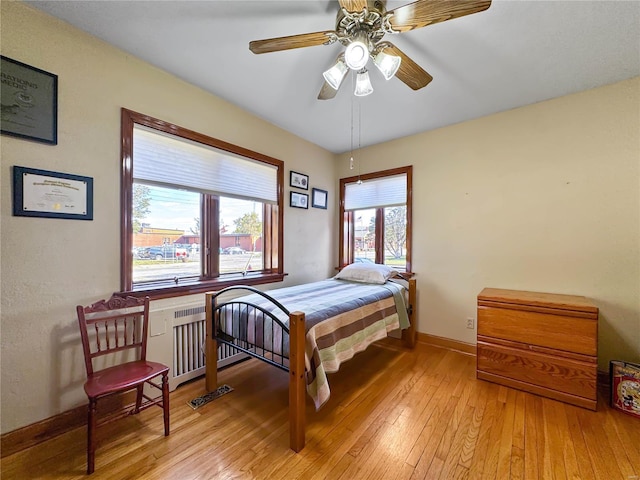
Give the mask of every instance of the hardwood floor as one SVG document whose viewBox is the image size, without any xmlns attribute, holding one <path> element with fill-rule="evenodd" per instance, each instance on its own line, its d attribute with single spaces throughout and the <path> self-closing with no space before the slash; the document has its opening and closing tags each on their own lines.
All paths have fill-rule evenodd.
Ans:
<svg viewBox="0 0 640 480">
<path fill-rule="evenodd" d="M 640 420 L 610 409 L 602 396 L 595 412 L 475 379 L 475 357 L 421 344 L 412 352 L 385 345 L 375 345 L 344 365 L 339 373 L 330 375 L 331 399 L 318 413 L 307 398 L 307 446 L 298 455 L 288 448 L 288 374 L 252 359 L 219 372 L 219 381 L 233 386 L 234 391 L 194 411 L 186 403 L 204 392 L 204 379 L 198 379 L 171 392 L 171 436 L 163 437 L 162 410 L 154 408 L 98 428 L 95 479 L 315 479 L 520 479 L 581 479 L 624 480 L 640 478 Z M 1 479 L 86 479 L 85 432 L 83 427 L 1 460 Z"/>
</svg>

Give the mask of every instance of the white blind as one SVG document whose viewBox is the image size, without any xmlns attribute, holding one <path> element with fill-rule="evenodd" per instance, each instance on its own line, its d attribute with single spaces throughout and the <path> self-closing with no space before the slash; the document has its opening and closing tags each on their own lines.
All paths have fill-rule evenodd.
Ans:
<svg viewBox="0 0 640 480">
<path fill-rule="evenodd" d="M 406 174 L 392 176 L 379 178 L 364 181 L 360 184 L 354 183 L 345 184 L 345 210 L 354 210 L 403 205 L 407 203 L 407 179 Z"/>
<path fill-rule="evenodd" d="M 178 186 L 188 190 L 272 203 L 277 202 L 277 167 L 174 136 L 149 129 L 135 124 L 133 140 L 133 179 L 163 186 Z"/>
</svg>

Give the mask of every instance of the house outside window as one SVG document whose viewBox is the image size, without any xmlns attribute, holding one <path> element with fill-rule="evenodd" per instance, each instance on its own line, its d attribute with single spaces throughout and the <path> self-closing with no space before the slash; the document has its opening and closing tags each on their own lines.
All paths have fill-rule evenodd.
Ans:
<svg viewBox="0 0 640 480">
<path fill-rule="evenodd" d="M 412 167 L 410 166 L 340 179 L 340 218 L 342 218 L 342 227 L 340 231 L 339 260 L 341 266 L 355 262 L 369 262 L 388 265 L 400 271 L 411 272 L 411 199 Z"/>
<path fill-rule="evenodd" d="M 282 263 L 283 162 L 279 160 L 122 108 L 122 291 L 148 294 L 154 297 L 174 296 L 202 292 L 238 283 L 253 284 L 281 281 L 283 277 Z"/>
</svg>

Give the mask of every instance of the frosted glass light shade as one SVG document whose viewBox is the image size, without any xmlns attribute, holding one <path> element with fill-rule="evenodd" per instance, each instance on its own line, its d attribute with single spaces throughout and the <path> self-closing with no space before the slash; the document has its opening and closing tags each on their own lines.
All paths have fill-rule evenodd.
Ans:
<svg viewBox="0 0 640 480">
<path fill-rule="evenodd" d="M 357 74 L 356 84 L 355 88 L 354 95 L 359 96 L 367 96 L 373 92 L 373 88 L 370 81 L 368 71 L 365 69 Z"/>
<path fill-rule="evenodd" d="M 394 76 L 398 70 L 401 63 L 401 57 L 398 56 L 385 54 L 383 51 L 381 51 L 374 55 L 374 63 L 387 81 Z"/>
<path fill-rule="evenodd" d="M 345 60 L 348 67 L 354 70 L 359 70 L 363 68 L 366 64 L 368 60 L 369 54 L 369 50 L 366 44 L 360 40 L 356 40 L 348 45 L 345 51 Z"/>
<path fill-rule="evenodd" d="M 334 63 L 336 64 L 322 74 L 325 80 L 334 90 L 338 90 L 348 71 L 348 68 L 341 57 Z"/>
</svg>

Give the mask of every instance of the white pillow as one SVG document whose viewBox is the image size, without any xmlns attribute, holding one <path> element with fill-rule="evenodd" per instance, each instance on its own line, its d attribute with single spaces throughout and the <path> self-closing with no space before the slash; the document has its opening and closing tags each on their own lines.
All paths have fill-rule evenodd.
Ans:
<svg viewBox="0 0 640 480">
<path fill-rule="evenodd" d="M 384 284 L 386 280 L 395 275 L 397 271 L 390 267 L 385 265 L 370 263 L 354 263 L 346 266 L 333 278 L 338 279 L 347 280 L 356 282 L 376 284 Z"/>
</svg>

